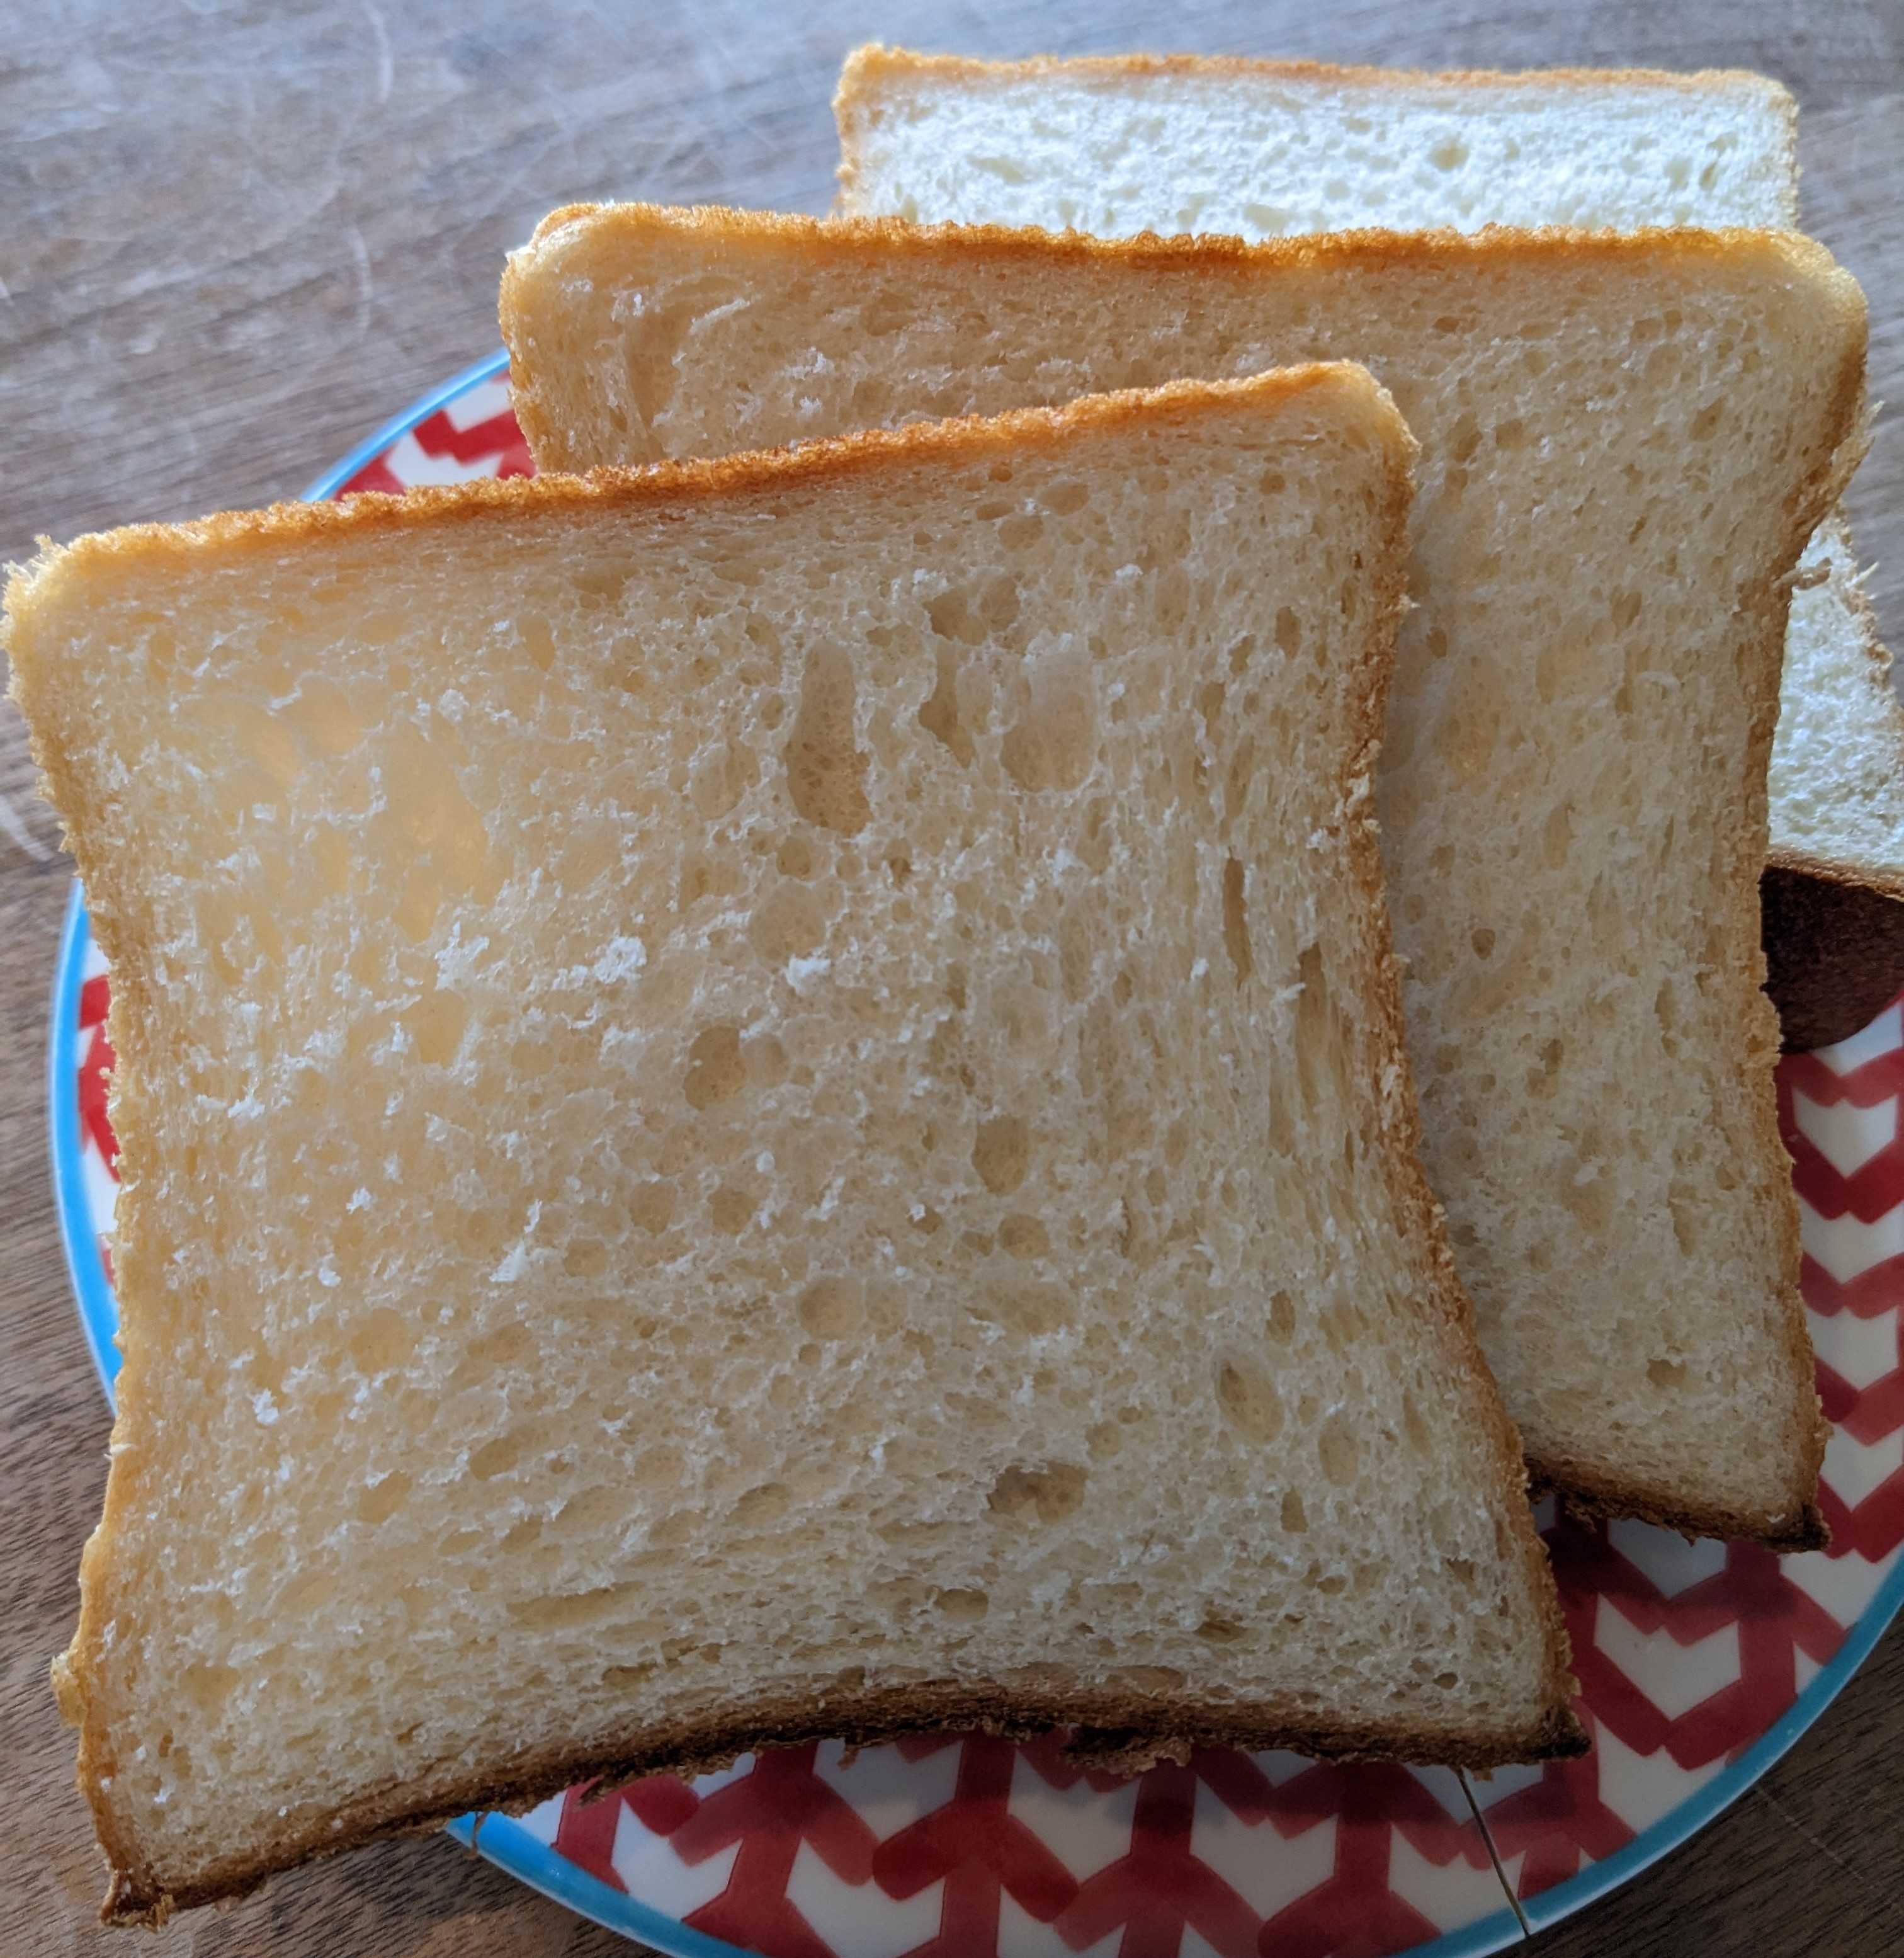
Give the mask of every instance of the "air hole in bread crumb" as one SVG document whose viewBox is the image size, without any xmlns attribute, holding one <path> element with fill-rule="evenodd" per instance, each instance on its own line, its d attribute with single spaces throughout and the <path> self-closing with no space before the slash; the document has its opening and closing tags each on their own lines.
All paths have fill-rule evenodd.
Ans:
<svg viewBox="0 0 1904 1958">
<path fill-rule="evenodd" d="M 401 1507 L 411 1488 L 411 1478 L 402 1471 L 394 1471 L 369 1484 L 359 1500 L 356 1512 L 360 1520 L 374 1526 L 386 1521 Z"/>
<path fill-rule="evenodd" d="M 957 695 L 959 657 L 950 645 L 941 642 L 935 649 L 935 682 L 933 692 L 919 709 L 916 718 L 920 725 L 936 738 L 951 754 L 962 768 L 969 767 L 976 751 L 971 736 L 962 722 Z"/>
<path fill-rule="evenodd" d="M 575 591 L 585 610 L 603 610 L 619 606 L 633 574 L 631 568 L 610 564 L 589 566 L 575 573 L 574 579 Z"/>
<path fill-rule="evenodd" d="M 1551 811 L 1543 825 L 1542 838 L 1543 858 L 1548 868 L 1558 870 L 1565 865 L 1574 839 L 1570 806 L 1564 803 Z"/>
<path fill-rule="evenodd" d="M 862 785 L 868 757 L 855 746 L 857 692 L 852 660 L 846 648 L 835 644 L 817 644 L 808 657 L 798 708 L 785 752 L 789 794 L 798 814 L 817 825 L 844 835 L 856 834 L 870 819 L 871 809 Z"/>
<path fill-rule="evenodd" d="M 982 645 L 988 636 L 985 624 L 964 588 L 953 588 L 927 602 L 926 612 L 931 629 L 938 637 L 954 645 L 975 647 Z"/>
<path fill-rule="evenodd" d="M 723 1235 L 734 1236 L 746 1227 L 757 1208 L 754 1194 L 748 1189 L 726 1183 L 716 1190 L 709 1202 L 709 1217 L 714 1229 Z"/>
<path fill-rule="evenodd" d="M 998 1240 L 1001 1248 L 1015 1258 L 1030 1259 L 1047 1256 L 1050 1248 L 1048 1231 L 1039 1218 L 1026 1213 L 1015 1213 L 1006 1218 L 1000 1228 Z"/>
<path fill-rule="evenodd" d="M 1255 969 L 1245 908 L 1245 867 L 1232 854 L 1226 859 L 1222 875 L 1223 930 L 1225 946 L 1238 987 L 1251 979 Z"/>
<path fill-rule="evenodd" d="M 732 1520 L 738 1527 L 759 1527 L 776 1521 L 786 1514 L 790 1503 L 790 1492 L 784 1484 L 770 1481 L 749 1489 L 737 1500 L 732 1514 Z"/>
<path fill-rule="evenodd" d="M 690 1106 L 698 1110 L 723 1103 L 736 1095 L 744 1084 L 745 1069 L 742 1059 L 739 1030 L 730 1024 L 719 1024 L 704 1029 L 690 1046 L 683 1091 Z"/>
<path fill-rule="evenodd" d="M 1039 1470 L 1013 1465 L 998 1477 L 988 1497 L 988 1509 L 1005 1520 L 1019 1524 L 1060 1522 L 1074 1513 L 1082 1503 L 1088 1478 L 1086 1470 L 1076 1465 L 1057 1462 Z"/>
<path fill-rule="evenodd" d="M 938 1608 L 948 1617 L 959 1622 L 972 1623 L 984 1619 L 988 1610 L 988 1595 L 984 1589 L 974 1588 L 954 1588 L 939 1591 L 934 1601 Z"/>
<path fill-rule="evenodd" d="M 512 1470 L 520 1462 L 528 1440 L 520 1430 L 512 1430 L 485 1443 L 470 1456 L 469 1465 L 470 1474 L 477 1480 L 489 1480 Z"/>
<path fill-rule="evenodd" d="M 816 1339 L 830 1342 L 848 1337 L 859 1330 L 865 1319 L 864 1288 L 858 1278 L 844 1276 L 827 1276 L 813 1282 L 801 1295 L 795 1309 L 802 1327 Z"/>
<path fill-rule="evenodd" d="M 637 1187 L 629 1198 L 629 1217 L 633 1224 L 653 1235 L 666 1231 L 672 1218 L 675 1196 L 674 1185 L 666 1181 L 652 1180 Z"/>
<path fill-rule="evenodd" d="M 1333 1486 L 1346 1488 L 1354 1483 L 1359 1466 L 1359 1449 L 1355 1434 L 1343 1415 L 1332 1416 L 1324 1425 L 1318 1440 L 1318 1456 L 1325 1477 Z"/>
<path fill-rule="evenodd" d="M 1219 1368 L 1216 1392 L 1221 1410 L 1230 1424 L 1247 1439 L 1260 1445 L 1273 1442 L 1283 1425 L 1283 1408 L 1273 1383 L 1248 1362 L 1226 1361 Z"/>
<path fill-rule="evenodd" d="M 1071 1296 L 1061 1287 L 1049 1282 L 996 1285 L 976 1296 L 970 1308 L 974 1316 L 984 1322 L 998 1325 L 1011 1332 L 1027 1338 L 1041 1337 L 1061 1330 L 1071 1322 L 1073 1307 Z"/>
<path fill-rule="evenodd" d="M 1477 958 L 1485 960 L 1491 957 L 1495 947 L 1496 934 L 1491 928 L 1477 927 L 1471 934 L 1471 947 Z"/>
<path fill-rule="evenodd" d="M 1299 1491 L 1291 1489 L 1285 1492 L 1281 1500 L 1279 1514 L 1281 1526 L 1284 1531 L 1293 1534 L 1299 1534 L 1306 1532 L 1307 1523 L 1305 1508 Z"/>
<path fill-rule="evenodd" d="M 1296 1328 L 1296 1313 L 1293 1299 L 1286 1290 L 1273 1292 L 1268 1301 L 1265 1329 L 1268 1337 L 1276 1343 L 1286 1345 L 1293 1339 Z"/>
<path fill-rule="evenodd" d="M 1403 1402 L 1403 1427 L 1406 1442 L 1412 1452 L 1424 1461 L 1433 1459 L 1433 1442 L 1431 1431 L 1413 1396 L 1405 1394 Z"/>
<path fill-rule="evenodd" d="M 643 1451 L 631 1464 L 628 1474 L 637 1487 L 656 1491 L 671 1490 L 679 1485 L 685 1470 L 685 1459 L 680 1448 L 669 1443 L 658 1443 Z"/>
<path fill-rule="evenodd" d="M 455 1060 L 468 1019 L 467 1003 L 461 996 L 452 991 L 438 990 L 430 993 L 402 1016 L 401 1023 L 410 1035 L 415 1060 L 423 1066 L 443 1066 Z"/>
<path fill-rule="evenodd" d="M 980 1124 L 972 1155 L 973 1165 L 986 1188 L 995 1195 L 1010 1194 L 1023 1183 L 1029 1165 L 1030 1144 L 1029 1129 L 1023 1119 L 1002 1115 L 990 1118 Z"/>
</svg>

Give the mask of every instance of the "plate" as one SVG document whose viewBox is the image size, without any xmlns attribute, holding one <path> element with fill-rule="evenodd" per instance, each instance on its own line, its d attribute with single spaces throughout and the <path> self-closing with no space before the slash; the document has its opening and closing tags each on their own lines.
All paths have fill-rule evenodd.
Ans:
<svg viewBox="0 0 1904 1958">
<path fill-rule="evenodd" d="M 928 1737 L 849 1754 L 833 1743 L 751 1757 L 691 1784 L 656 1777 L 608 1793 L 573 1789 L 522 1817 L 464 1817 L 449 1832 L 499 1867 L 587 1916 L 679 1958 L 1175 1958 L 1482 1954 L 1521 1937 L 1460 1777 L 1448 1771 L 1211 1751 L 1128 1780 L 1077 1770 L 1051 1739 L 1022 1746 L 983 1737 Z M 1639 1873 L 1739 1796 L 1823 1711 L 1904 1600 L 1904 995 L 1851 1041 L 1780 1063 L 1779 1108 L 1804 1220 L 1804 1285 L 1830 1433 L 1821 1490 L 1832 1549 L 1781 1558 L 1753 1545 L 1692 1542 L 1634 1522 L 1585 1524 L 1543 1510 L 1595 1748 L 1583 1759 L 1473 1778 L 1472 1793 L 1530 1926 L 1545 1927 Z M 52 1023 L 51 1129 L 59 1218 L 81 1317 L 109 1397 L 117 1365 L 109 1254 L 115 1149 L 106 1110 L 107 974 L 76 887 L 61 948 Z M 312 486 L 312 498 L 530 471 L 499 353 L 448 382 L 372 437 Z"/>
</svg>

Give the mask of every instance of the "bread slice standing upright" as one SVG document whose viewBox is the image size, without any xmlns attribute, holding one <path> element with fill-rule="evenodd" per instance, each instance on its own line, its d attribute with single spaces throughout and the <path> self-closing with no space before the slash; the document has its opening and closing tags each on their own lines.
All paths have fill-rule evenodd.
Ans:
<svg viewBox="0 0 1904 1958">
<path fill-rule="evenodd" d="M 1212 377 L 1332 354 L 1362 360 L 1392 391 L 1423 447 L 1410 581 L 1378 799 L 1431 1183 L 1444 1202 L 1489 1358 L 1538 1474 L 1585 1500 L 1694 1531 L 1799 1545 L 1820 1539 L 1814 1488 L 1823 1441 L 1798 1290 L 1797 1218 L 1773 1101 L 1776 1022 L 1764 995 L 1757 917 L 1766 778 L 1790 581 L 1801 550 L 1855 453 L 1861 429 L 1864 315 L 1857 287 L 1808 240 L 1760 232 L 1333 237 L 1247 248 L 1232 241 L 1102 242 L 1078 236 L 625 207 L 558 211 L 509 264 L 501 300 L 520 421 L 544 467 L 637 461 L 820 437 L 863 422 L 987 410 L 1186 373 Z"/>
<path fill-rule="evenodd" d="M 849 214 L 1078 228 L 1109 236 L 1194 231 L 1264 238 L 1365 228 L 1474 230 L 1489 223 L 1637 230 L 1651 225 L 1798 227 L 1797 105 L 1779 84 L 1750 72 L 1615 71 L 1435 74 L 1183 56 L 988 62 L 866 46 L 848 57 L 835 105 L 842 145 L 840 208 Z M 1842 511 L 1833 512 L 1809 544 L 1788 625 L 1780 718 L 1770 763 L 1770 849 L 1762 891 L 1770 986 L 1789 1047 L 1811 1047 L 1849 1036 L 1890 999 L 1904 975 L 1904 721 Z"/>
<path fill-rule="evenodd" d="M 584 1775 L 707 1763 L 758 1744 L 972 1724 L 1014 1732 L 1068 1723 L 1101 1757 L 1230 1741 L 1485 1763 L 1575 1748 L 1564 1636 L 1518 1459 L 1422 1174 L 1371 809 L 1371 775 L 1403 585 L 1411 442 L 1393 406 L 1360 369 L 1327 366 L 644 474 L 486 485 L 89 537 L 15 575 L 8 598 L 14 683 L 114 971 L 123 1370 L 104 1520 L 85 1553 L 79 1630 L 56 1675 L 114 1877 L 110 1914 L 151 1918 L 381 1830 L 542 1795 Z"/>
</svg>

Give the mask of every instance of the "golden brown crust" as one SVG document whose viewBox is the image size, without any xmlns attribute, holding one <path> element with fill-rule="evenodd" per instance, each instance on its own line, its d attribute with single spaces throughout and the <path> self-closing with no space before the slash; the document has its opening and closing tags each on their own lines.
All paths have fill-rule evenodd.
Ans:
<svg viewBox="0 0 1904 1958">
<path fill-rule="evenodd" d="M 1623 233 L 1572 227 L 1490 226 L 1472 233 L 1449 228 L 1403 232 L 1375 227 L 1250 242 L 1234 236 L 1205 233 L 1111 239 L 995 224 L 913 224 L 892 217 L 824 217 L 716 206 L 675 207 L 628 202 L 568 204 L 548 214 L 504 271 L 504 294 L 520 284 L 512 261 L 533 255 L 565 226 L 583 220 L 633 232 L 661 231 L 729 247 L 745 243 L 796 248 L 817 258 L 849 258 L 871 249 L 890 255 L 934 257 L 950 251 L 1011 262 L 1102 262 L 1142 268 L 1168 265 L 1257 276 L 1339 263 L 1357 265 L 1460 264 L 1482 269 L 1505 262 L 1645 263 L 1668 245 L 1681 261 L 1723 263 L 1757 258 L 1785 266 L 1792 273 L 1830 275 L 1841 308 L 1862 312 L 1862 294 L 1822 244 L 1797 233 L 1741 227 L 1712 228 L 1649 227 Z"/>
<path fill-rule="evenodd" d="M 584 477 L 549 474 L 418 487 L 398 496 L 368 492 L 337 501 L 279 502 L 261 510 L 227 512 L 176 524 L 143 524 L 83 535 L 62 548 L 46 543 L 32 565 L 13 568 L 5 591 L 8 625 L 14 634 L 41 578 L 96 568 L 103 560 L 190 556 L 201 549 L 281 550 L 288 544 L 317 546 L 378 531 L 409 532 L 472 521 L 556 520 L 565 515 L 614 509 L 650 510 L 675 505 L 683 516 L 699 504 L 790 492 L 853 479 L 868 470 L 952 464 L 1023 448 L 1043 448 L 1090 429 L 1118 427 L 1164 407 L 1185 415 L 1218 411 L 1245 395 L 1268 405 L 1320 386 L 1344 385 L 1375 391 L 1366 371 L 1351 362 L 1309 363 L 1239 380 L 1172 382 L 1159 387 L 1093 394 L 1056 408 L 1033 407 L 815 440 L 793 448 L 751 451 L 709 461 L 662 461 L 638 469 L 596 469 Z M 39 676 L 32 661 L 15 661 L 11 693 L 31 722 Z M 36 738 L 35 758 L 56 783 L 60 780 L 40 756 Z"/>
<path fill-rule="evenodd" d="M 1073 1750 L 1082 1762 L 1134 1773 L 1162 1758 L 1185 1758 L 1192 1747 L 1289 1748 L 1330 1760 L 1424 1758 L 1473 1768 L 1579 1755 L 1587 1750 L 1586 1731 L 1565 1705 L 1549 1707 L 1531 1725 L 1469 1739 L 1381 1726 L 1319 1728 L 1293 1709 L 1261 1709 L 1246 1717 L 1230 1706 L 1178 1701 L 1166 1712 L 1150 1700 L 1111 1690 L 1042 1692 L 996 1684 L 942 1681 L 856 1693 L 838 1700 L 789 1700 L 717 1709 L 694 1720 L 525 1760 L 501 1779 L 474 1773 L 445 1777 L 430 1788 L 385 1790 L 336 1817 L 323 1817 L 289 1835 L 266 1856 L 233 1857 L 192 1881 L 169 1888 L 137 1862 L 117 1866 L 100 1915 L 105 1922 L 158 1925 L 172 1912 L 242 1894 L 284 1868 L 356 1847 L 380 1836 L 435 1827 L 473 1811 L 520 1813 L 578 1782 L 598 1777 L 612 1785 L 652 1774 L 707 1773 L 750 1751 L 836 1738 L 851 1747 L 869 1746 L 921 1731 L 958 1729 L 1024 1740 L 1063 1727 L 1077 1730 Z"/>
<path fill-rule="evenodd" d="M 678 509 L 684 515 L 699 503 L 780 493 L 856 478 L 865 471 L 959 462 L 1026 446 L 1042 448 L 1090 429 L 1120 427 L 1164 407 L 1184 415 L 1216 413 L 1245 394 L 1269 404 L 1332 385 L 1377 391 L 1367 371 L 1349 360 L 1317 360 L 1238 380 L 1181 380 L 1087 396 L 1058 407 L 1036 407 L 842 435 L 789 448 L 763 448 L 706 462 L 654 462 L 647 468 L 590 470 L 587 476 L 513 476 L 405 489 L 402 496 L 372 492 L 322 503 L 274 503 L 265 509 L 225 511 L 185 523 L 132 523 L 117 531 L 93 531 L 61 547 L 41 541 L 40 559 L 13 569 L 6 585 L 6 612 L 14 629 L 40 578 L 92 568 L 112 558 L 187 557 L 203 548 L 280 550 L 287 544 L 326 544 L 379 531 L 416 531 L 472 521 L 549 520 L 584 510 Z M 10 692 L 31 721 L 36 675 L 16 664 Z"/>
<path fill-rule="evenodd" d="M 1655 227 L 1629 233 L 1490 227 L 1480 232 L 1364 230 L 1306 235 L 1255 243 L 1215 234 L 1112 239 L 995 225 L 912 225 L 891 217 L 827 218 L 707 206 L 688 208 L 632 203 L 567 205 L 549 214 L 505 265 L 498 305 L 501 328 L 511 353 L 513 406 L 532 451 L 542 458 L 561 453 L 561 430 L 543 407 L 525 302 L 528 264 L 573 224 L 640 239 L 659 233 L 714 250 L 780 249 L 811 262 L 848 261 L 871 254 L 889 258 L 941 259 L 954 255 L 977 266 L 1113 265 L 1134 272 L 1188 269 L 1212 277 L 1267 278 L 1335 265 L 1366 271 L 1442 264 L 1486 271 L 1504 265 L 1646 264 L 1668 248 L 1679 264 L 1761 264 L 1784 277 L 1817 279 L 1821 305 L 1860 324 L 1858 356 L 1837 403 L 1848 428 L 1861 394 L 1863 294 L 1822 246 L 1798 234 L 1735 227 L 1713 230 Z"/>
<path fill-rule="evenodd" d="M 1780 115 L 1786 164 L 1784 222 L 1797 225 L 1797 103 L 1789 90 L 1772 78 L 1744 69 L 1709 69 L 1679 72 L 1641 68 L 1423 71 L 1239 57 L 1136 53 L 1112 56 L 1064 57 L 1042 55 L 1010 62 L 924 53 L 869 43 L 850 51 L 843 62 L 833 104 L 842 155 L 837 173 L 843 196 L 857 177 L 856 122 L 868 106 L 863 97 L 883 83 L 929 81 L 975 87 L 1059 78 L 1105 84 L 1156 77 L 1319 84 L 1371 90 L 1456 93 L 1532 87 L 1610 92 L 1652 89 L 1691 93 L 1754 94 L 1770 100 Z"/>
</svg>

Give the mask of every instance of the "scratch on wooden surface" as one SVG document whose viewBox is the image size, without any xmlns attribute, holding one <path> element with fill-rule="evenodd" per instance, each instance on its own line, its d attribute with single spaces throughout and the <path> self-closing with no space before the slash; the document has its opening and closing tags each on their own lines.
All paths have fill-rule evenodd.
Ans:
<svg viewBox="0 0 1904 1958">
<path fill-rule="evenodd" d="M 1839 1854 L 1816 1831 L 1808 1828 L 1792 1810 L 1761 1781 L 1751 1791 L 1757 1801 L 1772 1809 L 1785 1829 L 1817 1856 L 1834 1867 L 1845 1880 L 1871 1894 L 1882 1908 L 1887 1922 L 1901 1922 L 1896 1905 L 1888 1894 L 1872 1887 L 1868 1869 Z"/>
<path fill-rule="evenodd" d="M 359 338 L 367 335 L 371 322 L 375 290 L 374 274 L 368 249 L 359 227 L 353 222 L 346 229 L 357 274 L 357 299 L 355 330 Z"/>
<path fill-rule="evenodd" d="M 394 87 L 394 58 L 385 17 L 375 0 L 360 0 L 361 7 L 372 30 L 378 59 L 377 101 L 379 105 L 389 102 Z"/>
<path fill-rule="evenodd" d="M 33 835 L 9 796 L 0 791 L 0 832 L 18 849 L 35 863 L 50 860 L 55 852 Z"/>
</svg>

